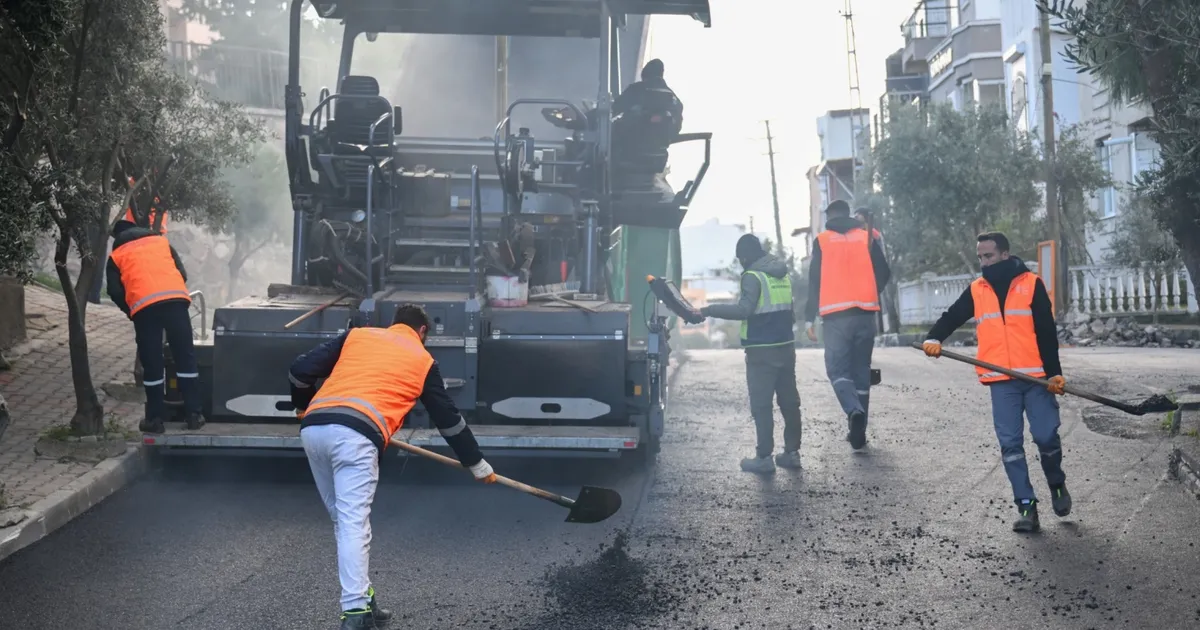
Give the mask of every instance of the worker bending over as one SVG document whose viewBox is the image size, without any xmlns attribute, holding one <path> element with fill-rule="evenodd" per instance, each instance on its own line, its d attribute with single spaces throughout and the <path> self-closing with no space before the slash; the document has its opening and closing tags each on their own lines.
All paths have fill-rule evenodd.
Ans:
<svg viewBox="0 0 1200 630">
<path fill-rule="evenodd" d="M 826 229 L 817 236 L 810 261 L 809 292 L 806 308 L 806 333 L 811 342 L 817 340 L 814 323 L 819 314 L 823 323 L 826 371 L 838 400 L 848 419 L 849 430 L 847 439 L 855 451 L 861 451 L 867 444 L 866 433 L 870 398 L 871 364 L 876 332 L 876 314 L 880 311 L 879 294 L 890 278 L 891 272 L 879 241 L 870 237 L 861 221 L 850 216 L 850 207 L 845 201 L 837 200 L 828 205 Z"/>
<path fill-rule="evenodd" d="M 298 357 L 290 367 L 291 399 L 301 421 L 300 437 L 320 495 L 334 523 L 341 588 L 342 629 L 374 628 L 390 620 L 392 611 L 378 607 L 368 573 L 371 532 L 369 517 L 379 477 L 379 457 L 418 400 L 464 467 L 469 468 L 476 479 L 491 484 L 496 480 L 493 470 L 483 458 L 475 438 L 447 392 L 438 366 L 424 345 L 431 322 L 422 308 L 408 303 L 397 308 L 390 328 L 354 328 Z M 326 379 L 318 391 L 314 386 L 322 378 Z"/>
<path fill-rule="evenodd" d="M 737 243 L 735 253 L 743 269 L 740 284 L 740 295 L 737 303 L 708 305 L 700 309 L 700 314 L 706 317 L 742 321 L 740 337 L 746 360 L 746 376 L 752 416 L 756 425 L 757 439 L 756 457 L 743 459 L 740 464 L 743 471 L 770 474 L 778 465 L 788 468 L 799 468 L 801 464 L 799 452 L 802 434 L 801 403 L 796 383 L 793 297 L 790 270 L 784 261 L 766 253 L 756 236 L 748 234 L 742 236 Z M 784 420 L 784 449 L 773 461 L 771 457 L 774 448 L 773 397 L 778 404 Z"/>
<path fill-rule="evenodd" d="M 992 232 L 978 236 L 977 251 L 983 277 L 974 280 L 929 332 L 923 351 L 930 357 L 940 357 L 942 342 L 970 319 L 975 318 L 979 360 L 1038 378 L 1049 377 L 1050 386 L 1045 388 L 977 367 L 978 380 L 989 388 L 995 431 L 1000 444 L 1003 463 L 1013 491 L 1019 514 L 1012 528 L 1018 532 L 1034 532 L 1040 529 L 1036 496 L 1030 480 L 1024 449 L 1024 416 L 1028 417 L 1030 431 L 1039 451 L 1041 465 L 1050 488 L 1053 509 L 1059 517 L 1067 516 L 1071 510 L 1071 498 L 1065 486 L 1065 474 L 1062 469 L 1062 448 L 1058 431 L 1060 420 L 1058 403 L 1054 396 L 1063 394 L 1065 385 L 1059 358 L 1057 330 L 1049 297 L 1042 280 L 1030 271 L 1020 259 L 1010 255 L 1008 238 L 1002 233 Z"/>
<path fill-rule="evenodd" d="M 198 379 L 199 375 L 193 344 L 193 332 L 189 310 L 191 301 L 186 282 L 186 272 L 178 254 L 163 235 L 121 219 L 113 228 L 113 248 L 106 266 L 107 292 L 113 302 L 133 321 L 138 355 L 143 368 L 143 382 L 146 396 L 145 417 L 139 425 L 141 432 L 163 433 L 166 413 L 165 396 L 165 362 L 163 342 L 164 332 L 172 354 L 179 389 L 183 397 L 186 427 L 195 431 L 204 425 Z"/>
</svg>

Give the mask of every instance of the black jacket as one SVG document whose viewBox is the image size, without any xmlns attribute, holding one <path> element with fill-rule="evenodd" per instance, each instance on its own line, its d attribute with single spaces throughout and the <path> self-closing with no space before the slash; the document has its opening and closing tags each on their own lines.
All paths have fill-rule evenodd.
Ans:
<svg viewBox="0 0 1200 630">
<path fill-rule="evenodd" d="M 447 391 L 437 363 L 434 362 L 428 372 L 419 399 L 434 424 L 465 467 L 473 466 L 483 459 L 476 440 Z M 340 356 L 349 330 L 296 358 L 290 367 L 291 401 L 296 409 L 307 409 L 319 389 L 313 385 L 331 374 Z M 379 433 L 366 423 L 371 421 L 354 413 L 344 413 L 321 409 L 305 416 L 301 425 L 339 424 L 360 432 L 382 450 L 387 446 L 379 441 Z"/>
<path fill-rule="evenodd" d="M 1048 293 L 1042 281 L 1039 277 L 1035 283 L 1031 309 L 1038 348 L 1047 377 L 1062 376 L 1057 333 L 1057 327 Z M 946 310 L 929 332 L 927 339 L 943 342 L 957 329 L 974 317 L 975 307 L 969 286 L 950 308 Z M 1029 272 L 1028 267 L 1019 258 L 1013 257 L 1007 263 L 1003 262 L 992 265 L 994 269 L 987 279 L 996 292 L 1002 313 L 1011 283 L 1019 274 Z"/>
<path fill-rule="evenodd" d="M 822 256 L 819 241 L 814 239 L 809 270 L 809 292 L 806 306 L 805 321 L 809 323 L 815 323 L 819 310 Z M 872 240 L 870 253 L 877 289 L 881 292 L 891 277 L 891 271 L 879 240 Z M 829 220 L 826 224 L 826 229 L 844 234 L 855 228 L 866 228 L 862 222 L 852 217 L 837 217 Z M 856 307 L 830 315 L 829 317 L 837 317 L 845 314 L 866 312 Z"/>
<path fill-rule="evenodd" d="M 130 317 L 130 309 L 125 299 L 126 293 L 120 271 L 110 254 L 106 267 L 107 293 L 112 300 L 126 315 Z M 118 248 L 135 240 L 151 236 L 158 236 L 159 234 L 147 228 L 131 227 L 118 233 L 114 238 L 112 248 L 114 254 Z M 170 250 L 175 265 L 186 283 L 187 274 L 183 264 L 177 252 L 172 246 Z M 181 299 L 164 300 L 162 303 L 185 301 Z"/>
</svg>

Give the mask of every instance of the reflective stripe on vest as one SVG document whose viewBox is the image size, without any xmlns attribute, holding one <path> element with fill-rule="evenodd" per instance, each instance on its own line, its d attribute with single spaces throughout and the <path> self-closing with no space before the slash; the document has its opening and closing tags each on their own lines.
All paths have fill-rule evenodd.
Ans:
<svg viewBox="0 0 1200 630">
<path fill-rule="evenodd" d="M 792 286 L 790 274 L 780 279 L 760 271 L 748 271 L 744 273 L 757 277 L 760 287 L 760 294 L 753 315 L 741 323 L 740 336 L 742 347 L 756 347 L 794 344 L 794 312 Z"/>
<path fill-rule="evenodd" d="M 976 279 L 971 285 L 972 298 L 975 306 L 976 329 L 979 347 L 977 356 L 979 360 L 1035 377 L 1045 377 L 1033 321 L 1032 300 L 1038 277 L 1030 272 L 1025 272 L 1012 280 L 1005 301 L 1004 310 L 1001 314 L 999 299 L 992 286 L 982 278 Z M 1006 375 L 978 367 L 976 371 L 980 382 L 987 384 L 1011 379 Z"/>
<path fill-rule="evenodd" d="M 111 258 L 120 272 L 122 284 L 125 289 L 125 300 L 132 316 L 147 306 L 170 299 L 182 299 L 191 302 L 186 284 L 174 261 L 168 240 L 159 234 L 134 239 L 113 249 Z"/>
<path fill-rule="evenodd" d="M 828 229 L 817 236 L 821 251 L 821 263 L 819 305 L 818 312 L 822 316 L 854 308 L 866 311 L 879 311 L 879 295 L 875 279 L 874 269 L 871 259 L 868 234 L 864 229 L 856 228 L 843 234 Z"/>
<path fill-rule="evenodd" d="M 415 405 L 423 390 L 426 377 L 434 361 L 415 330 L 399 323 L 388 328 L 354 328 L 347 336 L 339 358 L 332 372 L 306 410 L 305 416 L 319 409 L 343 407 L 355 410 L 371 420 L 385 445 L 402 426 L 407 415 Z"/>
</svg>

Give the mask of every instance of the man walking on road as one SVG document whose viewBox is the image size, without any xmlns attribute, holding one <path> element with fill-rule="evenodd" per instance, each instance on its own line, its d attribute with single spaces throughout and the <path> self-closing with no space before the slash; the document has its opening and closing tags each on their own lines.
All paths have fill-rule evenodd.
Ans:
<svg viewBox="0 0 1200 630">
<path fill-rule="evenodd" d="M 320 495 L 334 523 L 341 588 L 342 630 L 374 628 L 391 621 L 392 611 L 378 607 L 368 571 L 371 534 L 369 517 L 379 477 L 379 457 L 419 399 L 437 428 L 460 461 L 480 482 L 495 483 L 496 475 L 483 458 L 473 434 L 446 391 L 438 366 L 424 345 L 430 325 L 427 313 L 417 305 L 399 305 L 389 328 L 354 328 L 298 357 L 290 367 L 291 399 L 301 421 L 301 440 Z M 322 378 L 326 379 L 318 391 L 314 386 Z"/>
<path fill-rule="evenodd" d="M 818 314 L 823 321 L 826 371 L 838 400 L 848 419 L 849 429 L 847 438 L 855 452 L 861 452 L 867 444 L 866 432 L 870 397 L 871 369 L 880 291 L 890 279 L 890 269 L 879 241 L 870 237 L 861 221 L 850 216 L 850 207 L 845 201 L 836 200 L 826 208 L 826 230 L 818 235 L 810 258 L 809 293 L 806 308 L 806 332 L 810 341 L 817 341 L 814 323 Z"/>
<path fill-rule="evenodd" d="M 1048 293 L 1041 279 L 1030 271 L 1020 259 L 1010 254 L 1008 240 L 1003 233 L 993 232 L 978 236 L 977 252 L 983 276 L 973 281 L 930 331 L 924 344 L 925 354 L 935 358 L 941 356 L 941 343 L 970 319 L 975 318 L 979 360 L 1038 378 L 1049 377 L 1049 389 L 976 367 L 979 379 L 990 391 L 995 431 L 1000 444 L 1003 463 L 1012 488 L 1019 515 L 1012 528 L 1018 532 L 1035 532 L 1040 529 L 1036 496 L 1030 480 L 1024 449 L 1024 416 L 1028 417 L 1030 432 L 1039 451 L 1041 465 L 1049 486 L 1054 512 L 1062 518 L 1071 512 L 1071 498 L 1065 486 L 1065 474 L 1062 469 L 1062 448 L 1058 430 L 1060 424 L 1059 405 L 1054 395 L 1063 395 L 1065 383 L 1059 358 L 1057 330 Z"/>
<path fill-rule="evenodd" d="M 792 286 L 788 265 L 777 257 L 767 254 L 756 236 L 749 234 L 742 236 L 737 243 L 735 253 L 744 271 L 741 277 L 739 301 L 735 304 L 716 304 L 703 307 L 699 312 L 706 317 L 742 321 L 740 338 L 746 359 L 746 375 L 752 416 L 756 425 L 757 439 L 756 457 L 743 459 L 740 464 L 743 471 L 770 474 L 777 465 L 788 468 L 801 468 L 800 451 L 802 430 L 800 399 L 796 384 L 795 363 L 796 359 Z M 773 397 L 778 404 L 784 420 L 784 450 L 773 461 L 771 457 L 774 447 Z"/>
<path fill-rule="evenodd" d="M 106 268 L 108 296 L 134 323 L 137 353 L 143 368 L 143 383 L 146 395 L 145 418 L 138 426 L 142 432 L 163 434 L 166 411 L 164 386 L 166 377 L 163 341 L 164 331 L 172 354 L 180 391 L 184 400 L 185 422 L 188 430 L 198 430 L 204 423 L 198 380 L 199 376 L 193 343 L 193 332 L 189 310 L 191 299 L 186 284 L 186 271 L 177 253 L 164 236 L 124 220 L 116 222 L 113 231 L 114 242 Z"/>
</svg>

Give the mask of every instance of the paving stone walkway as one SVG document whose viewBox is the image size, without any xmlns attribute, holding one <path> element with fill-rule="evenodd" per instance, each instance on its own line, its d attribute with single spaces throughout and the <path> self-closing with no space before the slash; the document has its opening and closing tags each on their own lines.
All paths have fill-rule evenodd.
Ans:
<svg viewBox="0 0 1200 630">
<path fill-rule="evenodd" d="M 61 293 L 31 285 L 26 290 L 27 340 L 6 354 L 12 364 L 12 370 L 0 372 L 0 390 L 7 402 L 12 421 L 0 444 L 0 477 L 5 487 L 5 499 L 10 507 L 27 506 L 50 495 L 93 469 L 93 464 L 38 458 L 34 451 L 35 442 L 50 427 L 68 422 L 75 408 L 68 343 L 66 304 Z M 105 393 L 103 386 L 114 381 L 131 381 L 135 355 L 133 325 L 116 307 L 107 302 L 100 305 L 88 304 L 86 321 L 92 377 L 109 419 L 128 429 L 135 429 L 141 412 L 141 403 L 117 402 Z"/>
</svg>

